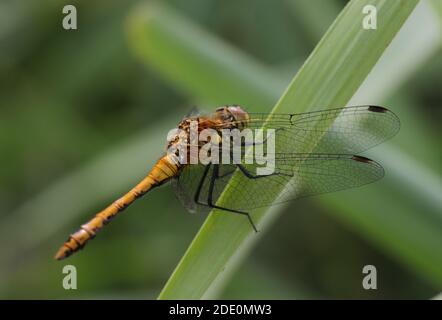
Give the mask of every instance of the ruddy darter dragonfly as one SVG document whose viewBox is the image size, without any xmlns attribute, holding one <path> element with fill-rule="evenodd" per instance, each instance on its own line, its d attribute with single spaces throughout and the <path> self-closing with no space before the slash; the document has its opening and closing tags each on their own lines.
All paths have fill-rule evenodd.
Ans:
<svg viewBox="0 0 442 320">
<path fill-rule="evenodd" d="M 248 113 L 239 106 L 232 105 L 219 108 L 212 114 L 191 116 L 184 118 L 177 127 L 188 133 L 191 121 L 197 121 L 199 131 L 209 128 L 221 133 L 222 129 L 273 129 L 275 136 L 274 173 L 267 175 L 255 175 L 257 163 L 179 164 L 174 153 L 167 153 L 160 158 L 146 177 L 126 194 L 101 211 L 68 238 L 55 255 L 55 259 L 61 260 L 82 248 L 112 219 L 137 199 L 153 189 L 167 182 L 171 181 L 179 199 L 191 212 L 214 208 L 246 217 L 256 232 L 256 227 L 249 213 L 251 209 L 267 206 L 303 197 L 356 187 L 376 181 L 384 175 L 383 168 L 376 162 L 365 157 L 356 155 L 394 136 L 399 131 L 400 123 L 396 115 L 384 107 L 367 105 L 332 109 L 298 114 L 278 114 Z M 222 194 L 225 186 L 232 179 L 229 187 L 235 191 Z M 168 149 L 178 143 L 176 139 L 169 142 Z"/>
</svg>

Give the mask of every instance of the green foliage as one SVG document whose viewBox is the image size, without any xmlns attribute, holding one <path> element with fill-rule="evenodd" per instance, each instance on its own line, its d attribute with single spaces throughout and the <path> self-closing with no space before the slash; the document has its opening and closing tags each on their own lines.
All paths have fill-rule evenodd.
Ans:
<svg viewBox="0 0 442 320">
<path fill-rule="evenodd" d="M 380 13 L 379 21 L 389 22 L 378 26 L 383 32 L 372 32 L 362 29 L 358 23 L 364 2 L 350 2 L 335 21 L 291 83 L 272 111 L 281 113 L 302 112 L 318 109 L 322 106 L 341 106 L 347 103 L 370 71 L 413 9 L 416 3 L 411 1 L 404 5 L 394 2 L 379 1 L 376 5 Z M 237 54 L 224 49 L 204 33 L 196 31 L 195 27 L 182 21 L 177 22 L 176 16 L 167 9 L 158 5 L 150 5 L 149 7 L 138 9 L 136 14 L 132 17 L 130 32 L 136 51 L 143 58 L 166 75 L 168 70 L 174 70 L 175 82 L 183 76 L 192 74 L 194 83 L 202 83 L 206 86 L 214 85 L 223 78 L 226 70 L 234 70 L 238 73 L 248 68 L 241 69 L 241 59 L 236 67 L 220 68 L 214 55 L 231 62 Z M 250 237 L 251 230 L 245 221 L 240 222 L 238 217 L 222 214 L 215 210 L 209 217 L 192 243 L 161 294 L 160 298 L 166 299 L 181 298 L 202 298 L 225 270 L 229 262 L 241 255 L 245 247 L 258 238 L 255 234 Z M 180 37 L 181 44 L 189 29 L 193 29 L 191 34 L 198 38 L 191 37 L 185 46 L 193 51 L 179 55 L 181 64 L 187 67 L 192 64 L 192 70 L 208 70 L 204 77 L 199 78 L 197 73 L 192 73 L 176 64 L 177 59 L 157 59 L 156 53 L 162 49 L 172 47 L 167 44 L 169 39 L 184 30 Z M 268 211 L 264 210 L 256 210 L 252 215 L 255 221 L 261 221 Z M 191 56 L 197 64 L 182 59 Z M 244 89 L 240 92 L 248 92 L 247 83 L 242 82 Z M 234 191 L 227 186 L 224 195 Z M 174 48 L 173 53 L 182 52 L 181 48 Z M 201 48 L 216 48 L 210 52 Z M 217 69 L 223 70 L 219 79 Z M 254 92 L 259 92 L 259 87 L 255 86 Z M 216 79 L 208 82 L 208 76 Z M 260 78 L 257 73 L 252 79 Z M 236 184 L 234 177 L 230 183 Z M 268 227 L 261 223 L 261 228 Z M 192 46 L 195 42 L 200 46 Z M 271 89 L 264 90 L 270 93 Z M 180 46 L 174 41 L 174 45 Z"/>
<path fill-rule="evenodd" d="M 84 251 L 66 261 L 79 269 L 79 289 L 74 292 L 61 289 L 62 265 L 50 259 L 62 240 L 85 220 L 141 179 L 161 153 L 165 134 L 195 104 L 210 110 L 221 104 L 238 103 L 253 111 L 269 112 L 281 96 L 276 112 L 299 112 L 345 104 L 359 86 L 349 104 L 383 104 L 395 111 L 402 121 L 402 130 L 392 142 L 375 148 L 367 155 L 377 160 L 386 168 L 386 177 L 378 183 L 358 189 L 317 197 L 253 213 L 261 232 L 256 236 L 241 217 L 212 212 L 160 297 L 295 298 L 317 297 L 338 298 L 429 298 L 440 292 L 442 263 L 441 244 L 440 126 L 435 116 L 440 107 L 441 55 L 440 1 L 421 1 L 389 47 L 388 43 L 416 1 L 379 1 L 378 32 L 357 33 L 363 15 L 358 11 L 364 0 L 351 3 L 305 64 L 284 95 L 284 89 L 342 7 L 343 0 L 290 0 L 274 2 L 263 0 L 250 1 L 170 0 L 168 5 L 149 2 L 108 0 L 106 10 L 92 2 L 78 4 L 80 29 L 69 33 L 60 28 L 60 6 L 48 0 L 43 0 L 36 5 L 13 2 L 2 7 L 0 42 L 1 150 L 0 185 L 0 297 L 9 298 L 156 298 L 205 217 L 186 215 L 168 187 L 161 188 L 136 203 L 97 237 Z M 362 265 L 375 263 L 382 278 L 382 289 L 365 293 L 360 287 Z M 350 14 L 358 19 L 350 24 Z M 281 212 L 288 213 L 276 220 Z"/>
</svg>

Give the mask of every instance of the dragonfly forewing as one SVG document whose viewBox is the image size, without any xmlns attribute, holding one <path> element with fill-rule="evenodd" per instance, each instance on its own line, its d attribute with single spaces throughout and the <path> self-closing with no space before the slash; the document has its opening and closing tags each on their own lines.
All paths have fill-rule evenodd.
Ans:
<svg viewBox="0 0 442 320">
<path fill-rule="evenodd" d="M 275 148 L 276 152 L 299 153 L 309 152 L 333 154 L 357 154 L 367 150 L 393 137 L 398 131 L 400 127 L 400 122 L 397 116 L 387 108 L 366 105 L 332 109 L 298 114 L 279 114 L 249 113 L 250 118 L 248 124 L 248 128 L 253 129 L 265 128 L 275 130 Z"/>
</svg>

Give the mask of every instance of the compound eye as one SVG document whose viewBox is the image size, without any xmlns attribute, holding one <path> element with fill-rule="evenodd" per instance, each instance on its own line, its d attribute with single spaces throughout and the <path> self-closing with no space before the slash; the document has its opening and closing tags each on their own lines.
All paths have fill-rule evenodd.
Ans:
<svg viewBox="0 0 442 320">
<path fill-rule="evenodd" d="M 215 110 L 217 112 L 222 111 L 226 108 L 224 107 L 220 107 Z"/>
</svg>

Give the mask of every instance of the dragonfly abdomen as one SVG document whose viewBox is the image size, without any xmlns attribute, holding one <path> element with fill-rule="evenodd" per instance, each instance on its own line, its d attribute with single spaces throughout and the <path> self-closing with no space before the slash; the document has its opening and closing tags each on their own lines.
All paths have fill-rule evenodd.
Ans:
<svg viewBox="0 0 442 320">
<path fill-rule="evenodd" d="M 55 259 L 61 260 L 69 256 L 73 253 L 83 248 L 89 240 L 94 238 L 98 232 L 118 214 L 125 209 L 138 198 L 142 196 L 154 188 L 164 183 L 178 174 L 180 167 L 180 165 L 173 160 L 171 155 L 166 155 L 159 160 L 148 175 L 139 183 L 126 194 L 98 213 L 90 220 L 81 226 L 76 232 L 72 234 L 58 251 L 55 256 Z"/>
</svg>

